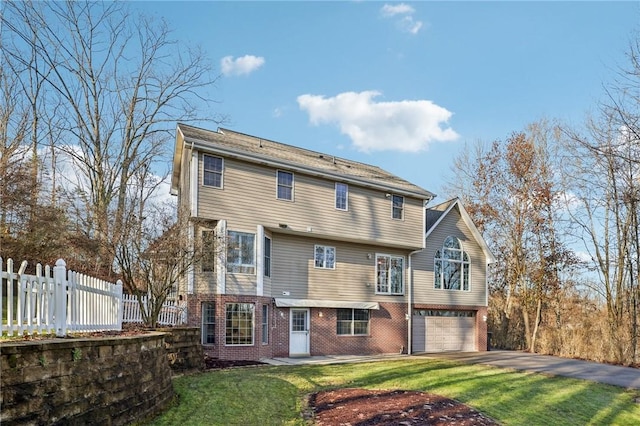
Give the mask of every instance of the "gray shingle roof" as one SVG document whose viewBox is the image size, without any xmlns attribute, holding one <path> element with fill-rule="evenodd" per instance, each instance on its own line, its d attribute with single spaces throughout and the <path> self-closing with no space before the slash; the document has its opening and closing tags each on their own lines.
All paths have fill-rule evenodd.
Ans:
<svg viewBox="0 0 640 426">
<path fill-rule="evenodd" d="M 430 199 L 435 195 L 430 192 L 376 166 L 349 160 L 331 155 L 321 153 L 225 129 L 218 129 L 218 131 L 211 131 L 179 123 L 178 127 L 188 144 L 195 143 L 199 149 L 239 156 L 246 160 L 262 163 L 266 161 L 294 169 L 301 169 L 309 173 L 324 175 L 337 179 L 393 190 L 420 198 Z"/>
</svg>

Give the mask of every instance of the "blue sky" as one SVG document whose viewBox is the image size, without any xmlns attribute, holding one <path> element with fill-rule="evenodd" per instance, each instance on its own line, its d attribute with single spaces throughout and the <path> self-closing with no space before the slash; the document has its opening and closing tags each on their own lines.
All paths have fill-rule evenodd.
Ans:
<svg viewBox="0 0 640 426">
<path fill-rule="evenodd" d="M 640 32 L 640 2 L 145 2 L 135 3 L 133 7 L 165 18 L 181 41 L 201 45 L 221 75 L 213 95 L 219 102 L 215 112 L 229 115 L 230 121 L 223 126 L 237 131 L 379 166 L 441 196 L 435 201 L 444 201 L 443 184 L 452 177 L 451 164 L 467 143 L 504 139 L 537 119 L 548 118 L 579 124 L 587 112 L 595 109 L 604 84 L 613 79 L 619 66 L 624 66 L 627 43 Z M 206 123 L 201 126 L 214 129 L 215 125 Z"/>
</svg>

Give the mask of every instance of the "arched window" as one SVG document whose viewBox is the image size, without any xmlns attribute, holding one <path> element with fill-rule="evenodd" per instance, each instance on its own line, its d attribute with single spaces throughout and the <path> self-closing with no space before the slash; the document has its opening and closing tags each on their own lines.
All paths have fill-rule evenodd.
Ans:
<svg viewBox="0 0 640 426">
<path fill-rule="evenodd" d="M 464 251 L 460 242 L 457 238 L 449 236 L 445 240 L 442 249 L 437 250 L 434 257 L 434 285 L 435 289 L 457 290 L 470 291 L 470 275 L 469 271 L 470 265 L 468 254 Z"/>
</svg>

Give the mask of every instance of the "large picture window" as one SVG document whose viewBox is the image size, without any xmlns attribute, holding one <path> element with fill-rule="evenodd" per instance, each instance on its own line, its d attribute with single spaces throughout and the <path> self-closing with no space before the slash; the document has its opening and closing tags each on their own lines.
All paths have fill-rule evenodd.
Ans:
<svg viewBox="0 0 640 426">
<path fill-rule="evenodd" d="M 254 305 L 245 303 L 226 303 L 226 321 L 225 332 L 226 338 L 225 343 L 228 345 L 253 345 L 254 341 Z"/>
<path fill-rule="evenodd" d="M 223 182 L 223 159 L 219 157 L 216 157 L 209 155 L 204 154 L 203 157 L 203 183 L 205 186 L 209 186 L 218 188 L 222 188 Z"/>
<path fill-rule="evenodd" d="M 404 258 L 400 256 L 380 255 L 376 255 L 376 293 L 381 294 L 399 295 L 404 294 Z"/>
<path fill-rule="evenodd" d="M 227 253 L 227 268 L 228 272 L 234 273 L 255 274 L 255 234 L 231 231 L 228 232 Z"/>
<path fill-rule="evenodd" d="M 294 177 L 293 173 L 289 172 L 281 171 L 277 171 L 277 198 L 282 200 L 286 200 L 293 201 L 294 187 Z"/>
<path fill-rule="evenodd" d="M 449 236 L 445 240 L 442 249 L 437 250 L 434 257 L 434 289 L 470 291 L 470 261 L 467 253 L 463 250 L 462 245 L 457 238 Z"/>
<path fill-rule="evenodd" d="M 344 211 L 348 210 L 348 185 L 344 183 L 335 182 L 335 208 L 339 210 L 344 210 Z"/>
<path fill-rule="evenodd" d="M 202 344 L 215 344 L 215 303 L 211 302 L 203 302 L 202 305 L 202 325 L 201 329 L 202 335 Z"/>
<path fill-rule="evenodd" d="M 363 309 L 337 309 L 337 335 L 369 335 L 369 310 Z"/>
<path fill-rule="evenodd" d="M 314 254 L 314 264 L 316 268 L 335 269 L 335 248 L 329 246 L 315 245 Z"/>
</svg>

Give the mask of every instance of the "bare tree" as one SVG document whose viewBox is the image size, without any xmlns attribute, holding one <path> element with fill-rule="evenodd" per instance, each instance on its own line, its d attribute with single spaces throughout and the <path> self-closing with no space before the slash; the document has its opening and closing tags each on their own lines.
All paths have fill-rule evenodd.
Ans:
<svg viewBox="0 0 640 426">
<path fill-rule="evenodd" d="M 215 120 L 220 118 L 210 114 L 206 117 L 198 116 L 198 107 L 207 107 L 211 100 L 206 93 L 216 80 L 206 59 L 200 50 L 187 48 L 171 39 L 171 33 L 166 24 L 146 17 L 131 15 L 124 3 L 66 2 L 6 2 L 1 22 L 14 41 L 6 54 L 18 62 L 26 51 L 35 52 L 36 60 L 22 64 L 45 82 L 47 90 L 54 91 L 62 102 L 59 113 L 67 121 L 60 124 L 61 136 L 56 148 L 74 160 L 79 175 L 74 188 L 66 187 L 76 207 L 76 217 L 87 235 L 97 241 L 100 249 L 94 265 L 103 272 L 109 271 L 114 255 L 109 249 L 114 241 L 119 241 L 130 208 L 127 194 L 141 168 L 151 165 L 158 169 L 167 156 L 166 149 L 176 121 Z"/>
<path fill-rule="evenodd" d="M 467 150 L 455 162 L 456 179 L 450 184 L 450 191 L 461 194 L 473 218 L 499 258 L 491 282 L 492 303 L 498 312 L 492 323 L 498 342 L 507 347 L 524 347 L 532 351 L 536 351 L 536 342 L 545 309 L 551 296 L 560 286 L 558 271 L 574 261 L 573 257 L 557 234 L 558 222 L 556 210 L 559 191 L 553 165 L 549 139 L 555 137 L 553 130 L 545 121 L 530 125 L 526 132 L 515 133 L 504 142 L 494 142 L 489 148 L 479 142 L 472 151 Z"/>
</svg>

